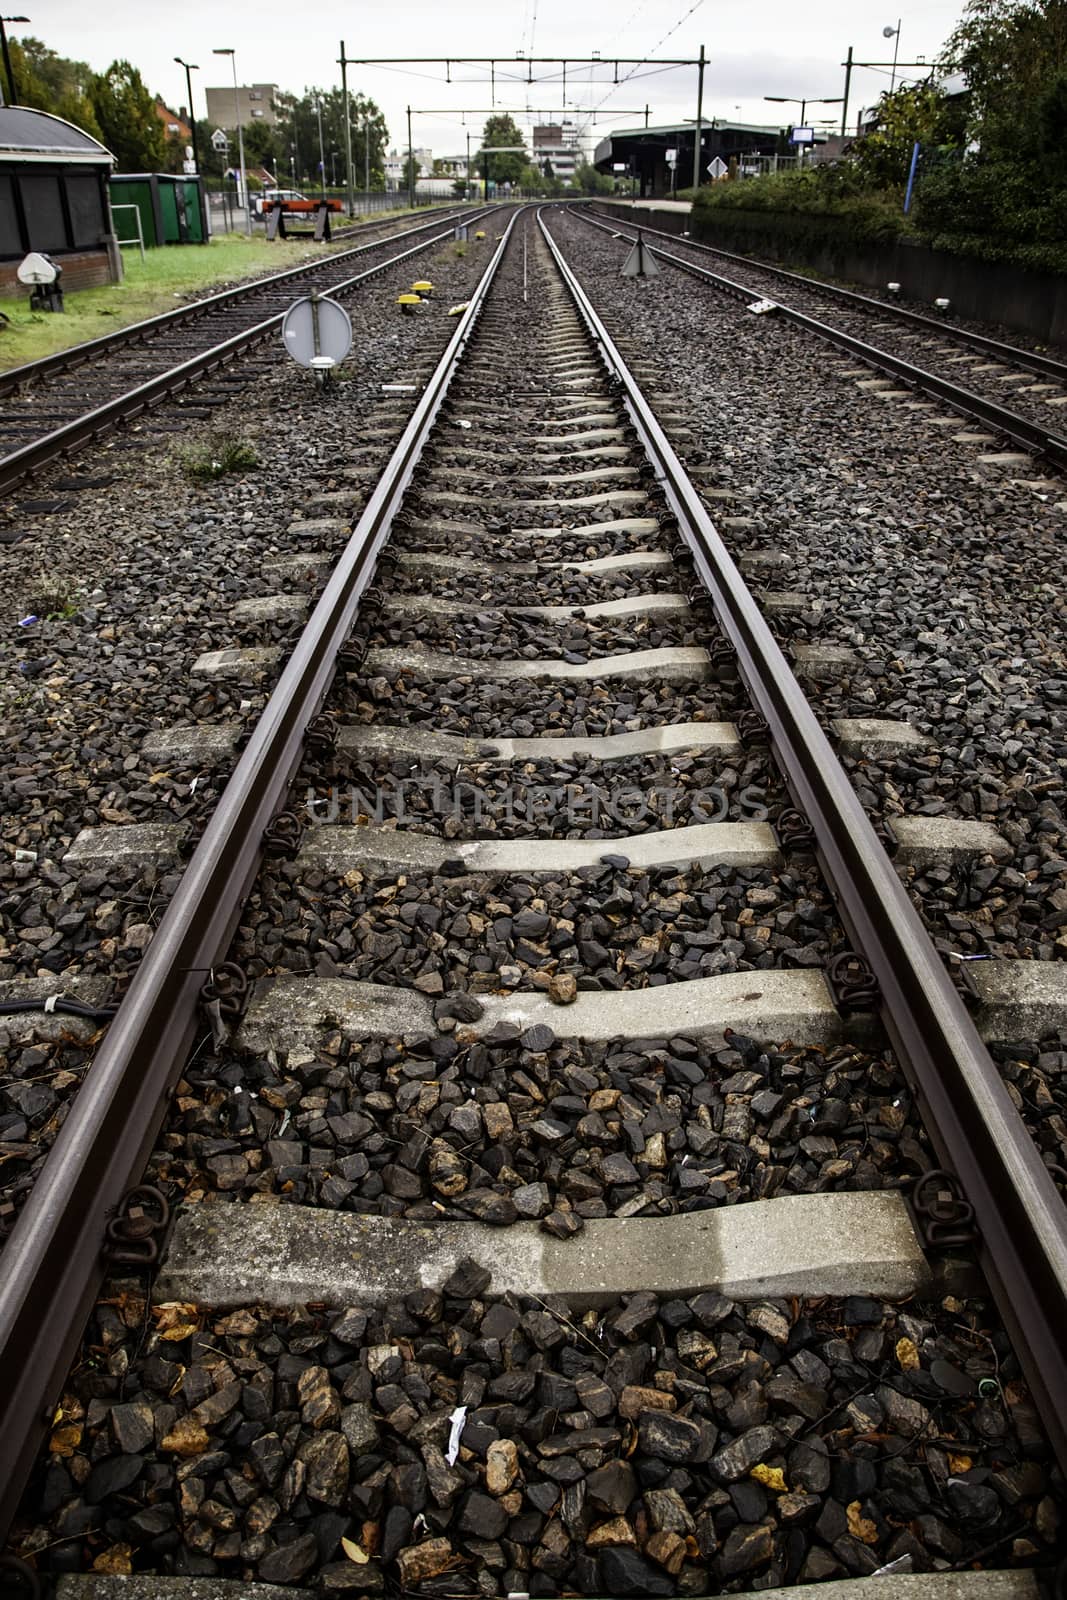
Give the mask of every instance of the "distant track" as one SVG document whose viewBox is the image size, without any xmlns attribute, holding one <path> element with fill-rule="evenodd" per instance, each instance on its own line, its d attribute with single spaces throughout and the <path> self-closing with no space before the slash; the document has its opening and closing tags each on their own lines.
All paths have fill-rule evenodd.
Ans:
<svg viewBox="0 0 1067 1600">
<path fill-rule="evenodd" d="M 437 245 L 450 236 L 457 221 L 484 216 L 484 209 L 466 207 L 446 212 L 323 259 L 245 283 L 0 375 L 0 492 L 8 490 L 47 463 L 68 454 L 132 416 L 140 414 L 226 364 L 275 331 L 294 294 L 312 288 L 334 294 L 346 294 L 396 264 Z M 351 266 L 373 251 L 382 257 L 355 275 Z M 405 240 L 417 241 L 395 254 L 389 248 Z"/>
</svg>

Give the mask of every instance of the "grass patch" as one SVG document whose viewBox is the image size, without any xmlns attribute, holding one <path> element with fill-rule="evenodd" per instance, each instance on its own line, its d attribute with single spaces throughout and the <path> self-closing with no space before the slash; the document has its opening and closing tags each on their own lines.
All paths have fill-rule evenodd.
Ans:
<svg viewBox="0 0 1067 1600">
<path fill-rule="evenodd" d="M 148 250 L 143 263 L 137 251 L 124 250 L 125 282 L 67 294 L 64 313 L 34 313 L 29 310 L 28 295 L 0 298 L 0 311 L 9 319 L 7 327 L 0 323 L 0 371 L 70 348 L 243 281 L 282 271 L 358 245 L 359 237 L 318 247 L 305 240 L 267 241 L 261 232 L 250 238 L 242 234 L 219 235 L 206 245 L 172 245 Z"/>
<path fill-rule="evenodd" d="M 178 459 L 187 476 L 196 482 L 209 482 L 230 474 L 250 470 L 260 463 L 255 447 L 248 439 L 227 433 L 213 433 L 202 442 L 179 451 Z"/>
<path fill-rule="evenodd" d="M 18 605 L 20 616 L 31 615 L 44 620 L 71 620 L 79 614 L 85 592 L 71 573 L 42 568 L 29 573 L 24 592 L 25 597 Z"/>
</svg>

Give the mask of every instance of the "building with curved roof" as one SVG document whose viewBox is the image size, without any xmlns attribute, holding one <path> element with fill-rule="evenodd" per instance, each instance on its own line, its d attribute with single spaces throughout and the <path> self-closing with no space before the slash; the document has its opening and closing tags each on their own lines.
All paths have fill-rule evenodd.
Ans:
<svg viewBox="0 0 1067 1600">
<path fill-rule="evenodd" d="M 111 231 L 107 182 L 114 161 L 109 151 L 97 140 L 78 127 L 48 113 L 24 106 L 0 107 L 0 292 L 13 292 L 16 287 L 15 270 L 27 252 L 40 251 L 58 259 L 63 267 L 63 289 L 75 289 L 110 281 L 122 274 L 106 244 Z"/>
</svg>

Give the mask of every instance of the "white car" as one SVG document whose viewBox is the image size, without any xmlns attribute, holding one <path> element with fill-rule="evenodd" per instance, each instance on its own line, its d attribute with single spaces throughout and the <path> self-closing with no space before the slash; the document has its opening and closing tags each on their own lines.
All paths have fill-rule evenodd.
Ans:
<svg viewBox="0 0 1067 1600">
<path fill-rule="evenodd" d="M 264 217 L 264 201 L 270 201 L 274 202 L 305 201 L 307 197 L 297 190 L 288 189 L 266 188 L 260 191 L 253 199 L 253 211 L 255 216 L 260 218 Z"/>
</svg>

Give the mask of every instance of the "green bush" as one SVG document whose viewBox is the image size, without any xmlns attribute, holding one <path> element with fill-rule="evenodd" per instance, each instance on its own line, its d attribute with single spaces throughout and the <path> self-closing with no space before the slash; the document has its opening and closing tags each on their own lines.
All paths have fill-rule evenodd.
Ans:
<svg viewBox="0 0 1067 1600">
<path fill-rule="evenodd" d="M 764 177 L 720 184 L 701 190 L 693 208 L 692 227 L 696 237 L 713 239 L 717 217 L 765 234 L 777 234 L 799 244 L 821 245 L 830 240 L 846 244 L 883 245 L 914 231 L 903 214 L 899 191 L 863 191 L 856 176 L 845 166 L 768 174 Z"/>
</svg>

